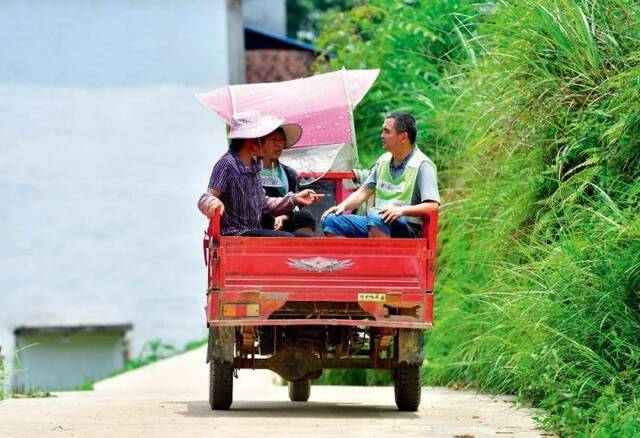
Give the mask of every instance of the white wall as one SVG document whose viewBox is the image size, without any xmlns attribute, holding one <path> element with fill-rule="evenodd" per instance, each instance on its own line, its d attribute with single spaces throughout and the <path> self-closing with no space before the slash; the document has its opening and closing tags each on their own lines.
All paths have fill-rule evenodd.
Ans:
<svg viewBox="0 0 640 438">
<path fill-rule="evenodd" d="M 144 1 L 114 0 L 3 0 L 0 4 L 0 201 L 0 343 L 3 355 L 9 356 L 14 343 L 12 330 L 17 325 L 133 323 L 132 352 L 135 356 L 144 342 L 157 337 L 180 346 L 204 334 L 205 272 L 202 261 L 201 238 L 205 223 L 194 204 L 206 185 L 211 167 L 225 148 L 222 123 L 197 103 L 193 94 L 227 83 L 226 0 Z"/>
<path fill-rule="evenodd" d="M 286 35 L 286 0 L 242 0 L 243 6 L 243 10 L 246 24 L 252 27 L 271 32 L 284 36 Z"/>
<path fill-rule="evenodd" d="M 246 82 L 246 70 L 245 49 L 243 5 L 245 0 L 226 0 L 227 10 L 227 44 L 229 64 L 228 70 L 229 84 L 242 84 Z"/>
</svg>

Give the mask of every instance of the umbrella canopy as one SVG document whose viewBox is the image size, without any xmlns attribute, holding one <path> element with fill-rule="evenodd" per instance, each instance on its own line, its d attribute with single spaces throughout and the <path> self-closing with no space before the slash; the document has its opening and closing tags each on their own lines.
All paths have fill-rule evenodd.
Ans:
<svg viewBox="0 0 640 438">
<path fill-rule="evenodd" d="M 197 99 L 206 107 L 214 112 L 229 124 L 233 114 L 251 110 L 259 110 L 261 114 L 274 116 L 285 119 L 285 123 L 298 123 L 303 129 L 302 136 L 293 148 L 309 146 L 351 143 L 353 138 L 352 126 L 352 110 L 362 99 L 377 77 L 380 70 L 343 70 L 290 81 L 271 83 L 232 85 L 196 95 Z"/>
</svg>

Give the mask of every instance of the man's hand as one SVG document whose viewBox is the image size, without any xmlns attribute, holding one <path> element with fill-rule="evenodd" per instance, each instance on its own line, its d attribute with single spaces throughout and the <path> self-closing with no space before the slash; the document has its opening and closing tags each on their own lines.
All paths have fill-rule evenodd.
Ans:
<svg viewBox="0 0 640 438">
<path fill-rule="evenodd" d="M 309 188 L 295 194 L 295 201 L 298 205 L 307 206 L 311 205 L 317 202 L 325 196 L 324 194 L 319 194 Z"/>
<path fill-rule="evenodd" d="M 284 225 L 284 222 L 290 218 L 286 215 L 281 215 L 276 217 L 275 216 L 274 225 L 274 230 L 276 230 L 278 231 L 282 229 Z"/>
<path fill-rule="evenodd" d="M 403 207 L 399 206 L 387 206 L 380 208 L 380 214 L 385 224 L 391 224 L 402 216 L 404 215 L 404 211 Z"/>
<path fill-rule="evenodd" d="M 212 197 L 209 203 L 207 210 L 207 214 L 206 214 L 209 218 L 213 218 L 217 209 L 218 211 L 219 209 L 221 217 L 224 213 L 224 206 L 222 202 L 222 201 L 215 197 Z"/>
<path fill-rule="evenodd" d="M 338 206 L 334 206 L 328 209 L 322 214 L 321 219 L 322 220 L 323 220 L 329 215 L 333 213 L 337 215 L 341 215 L 345 210 L 344 206 L 341 204 L 336 205 Z"/>
</svg>

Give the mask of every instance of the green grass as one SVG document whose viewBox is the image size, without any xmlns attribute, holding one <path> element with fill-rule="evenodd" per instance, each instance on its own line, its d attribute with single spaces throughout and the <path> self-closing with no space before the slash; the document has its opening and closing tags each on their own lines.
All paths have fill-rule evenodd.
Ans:
<svg viewBox="0 0 640 438">
<path fill-rule="evenodd" d="M 85 381 L 81 384 L 73 388 L 73 391 L 93 391 L 94 389 L 94 383 L 96 382 L 90 379 L 85 379 Z"/>
<path fill-rule="evenodd" d="M 44 398 L 57 397 L 49 391 L 41 391 L 33 389 L 25 393 L 14 393 L 8 394 L 6 398 Z"/>
<path fill-rule="evenodd" d="M 0 353 L 0 401 L 9 398 L 37 398 L 52 397 L 53 395 L 48 391 L 42 391 L 32 388 L 24 393 L 18 393 L 11 391 L 10 384 L 11 374 L 5 364 L 5 358 Z M 37 343 L 27 345 L 23 346 L 14 351 L 12 358 L 14 366 L 13 372 L 22 372 L 24 369 L 18 359 L 18 353 L 25 349 L 32 348 L 38 345 Z M 9 387 L 9 391 L 5 391 L 7 387 Z"/>
<path fill-rule="evenodd" d="M 137 358 L 130 359 L 120 368 L 110 373 L 108 377 L 112 377 L 136 369 L 140 368 L 158 361 L 164 359 L 199 348 L 207 343 L 207 339 L 189 341 L 182 349 L 158 339 L 146 342 Z M 25 393 L 4 393 L 3 391 L 5 382 L 9 377 L 4 368 L 3 363 L 0 356 L 0 401 L 4 398 L 27 398 L 52 397 L 51 391 L 42 391 L 31 389 Z M 70 391 L 93 391 L 96 380 L 86 378 L 83 383 L 75 387 Z M 22 348 L 30 348 L 37 344 L 33 344 Z"/>
<path fill-rule="evenodd" d="M 173 345 L 165 342 L 159 339 L 155 339 L 146 343 L 143 347 L 138 357 L 127 360 L 123 366 L 119 369 L 110 374 L 110 377 L 121 374 L 125 372 L 145 366 L 158 361 L 175 355 L 181 352 L 180 350 Z"/>
<path fill-rule="evenodd" d="M 389 370 L 367 370 L 345 369 L 329 369 L 324 371 L 320 378 L 313 381 L 313 385 L 337 385 L 344 384 L 364 386 L 385 386 L 393 384 Z"/>
<path fill-rule="evenodd" d="M 8 373 L 5 367 L 4 361 L 4 357 L 0 354 L 0 395 L 0 400 L 2 400 L 6 397 L 5 390 L 5 386 L 7 383 L 8 377 Z M 0 347 L 0 352 L 1 354 L 1 349 Z"/>
<path fill-rule="evenodd" d="M 137 358 L 130 359 L 119 369 L 110 374 L 109 377 L 121 374 L 131 370 L 139 368 L 169 357 L 196 349 L 206 344 L 208 339 L 189 341 L 182 349 L 158 339 L 147 342 L 143 347 L 142 350 Z"/>
<path fill-rule="evenodd" d="M 380 153 L 376 132 L 386 111 L 406 108 L 418 117 L 420 147 L 438 163 L 443 204 L 439 245 L 434 329 L 426 336 L 425 383 L 470 386 L 497 393 L 511 393 L 543 410 L 539 420 L 544 426 L 568 436 L 634 436 L 640 433 L 640 220 L 637 213 L 640 203 L 640 3 L 629 0 L 530 0 L 486 2 L 442 1 L 425 2 L 372 2 L 329 20 L 319 44 L 337 54 L 329 67 L 383 67 L 378 83 L 357 111 L 359 146 L 367 164 Z M 324 376 L 331 382 L 371 384 L 375 379 L 352 372 Z"/>
<path fill-rule="evenodd" d="M 129 360 L 120 368 L 110 373 L 108 377 L 113 377 L 127 372 L 136 369 L 140 368 L 170 357 L 199 348 L 207 343 L 207 339 L 188 341 L 182 349 L 159 339 L 155 339 L 148 342 L 144 345 L 138 357 Z M 72 390 L 76 391 L 90 391 L 94 389 L 95 380 L 87 379 L 83 384 L 79 385 Z"/>
</svg>

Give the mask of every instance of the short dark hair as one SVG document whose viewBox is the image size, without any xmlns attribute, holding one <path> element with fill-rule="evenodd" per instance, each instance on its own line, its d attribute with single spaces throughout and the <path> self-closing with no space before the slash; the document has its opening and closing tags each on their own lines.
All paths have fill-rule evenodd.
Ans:
<svg viewBox="0 0 640 438">
<path fill-rule="evenodd" d="M 244 139 L 235 138 L 230 140 L 229 147 L 230 150 L 236 153 L 240 151 L 244 143 Z"/>
<path fill-rule="evenodd" d="M 409 113 L 405 112 L 392 112 L 385 117 L 394 119 L 394 127 L 399 134 L 407 132 L 410 143 L 413 145 L 415 142 L 417 134 L 416 121 L 413 115 Z"/>
</svg>

